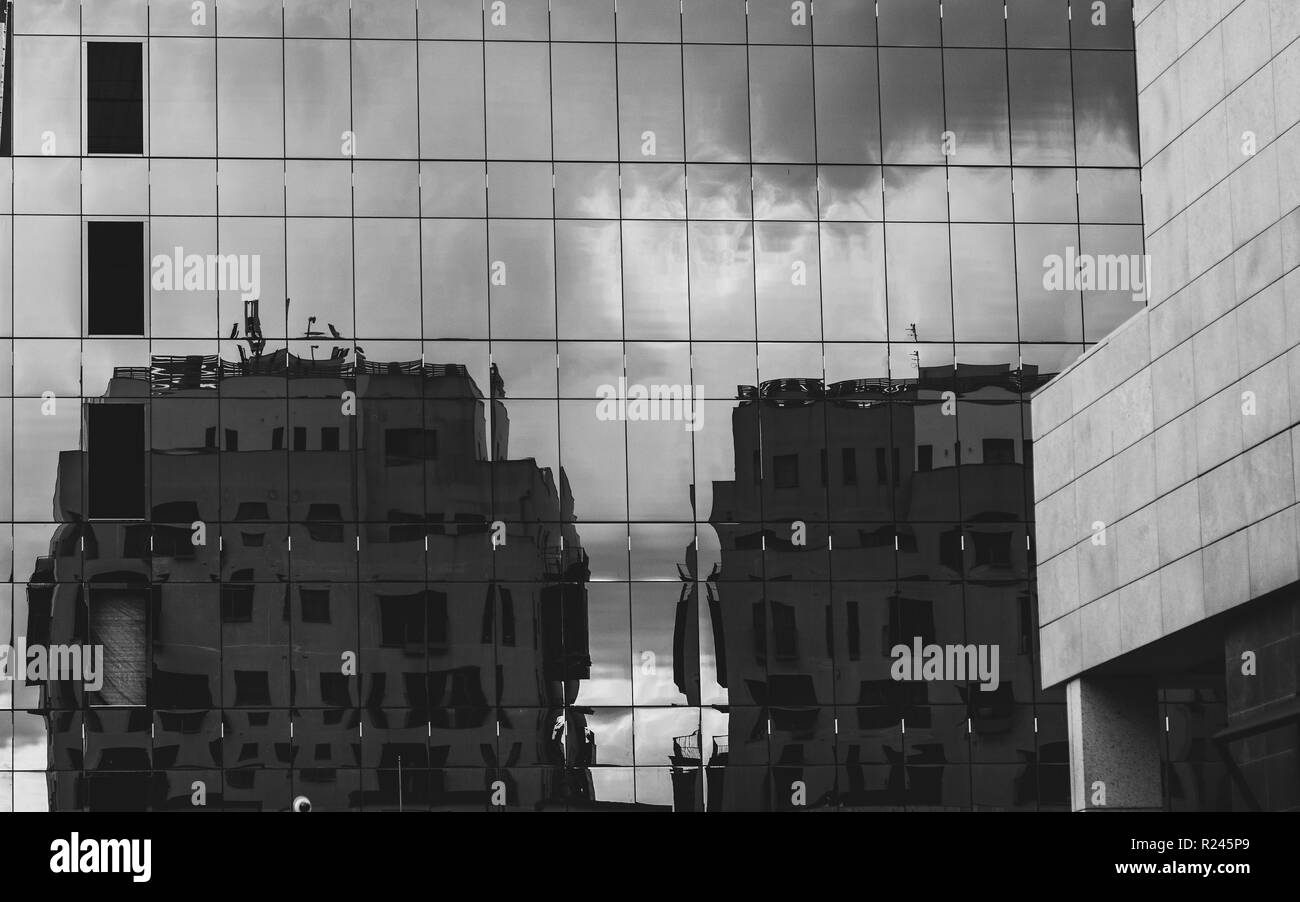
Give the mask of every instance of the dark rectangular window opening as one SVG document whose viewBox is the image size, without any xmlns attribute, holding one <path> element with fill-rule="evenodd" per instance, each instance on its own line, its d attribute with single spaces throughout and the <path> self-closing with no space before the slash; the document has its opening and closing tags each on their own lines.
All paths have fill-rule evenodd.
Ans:
<svg viewBox="0 0 1300 902">
<path fill-rule="evenodd" d="M 1009 531 L 994 533 L 987 533 L 979 532 L 973 533 L 975 549 L 975 565 L 980 566 L 986 566 L 1008 568 L 1012 566 L 1012 557 L 1011 553 L 1013 534 Z"/>
<path fill-rule="evenodd" d="M 269 510 L 268 505 L 264 502 L 240 502 L 236 511 L 235 516 L 235 521 L 269 520 Z"/>
<path fill-rule="evenodd" d="M 338 451 L 340 448 L 340 431 L 338 427 L 322 427 L 321 432 L 321 450 L 326 451 Z"/>
<path fill-rule="evenodd" d="M 422 591 L 405 595 L 378 595 L 380 614 L 381 646 L 423 650 L 425 639 L 426 597 Z"/>
<path fill-rule="evenodd" d="M 239 451 L 238 431 L 231 429 L 225 429 L 225 440 L 226 450 L 231 451 Z"/>
<path fill-rule="evenodd" d="M 307 431 L 306 427 L 294 427 L 293 432 L 293 451 L 303 451 L 307 450 Z"/>
<path fill-rule="evenodd" d="M 773 475 L 775 487 L 779 489 L 798 487 L 799 481 L 798 454 L 788 454 L 786 455 L 774 455 L 773 460 Z"/>
<path fill-rule="evenodd" d="M 88 510 L 86 515 L 92 519 L 141 519 L 145 518 L 146 470 L 144 408 L 141 404 L 94 404 L 87 407 Z"/>
<path fill-rule="evenodd" d="M 846 611 L 846 622 L 848 652 L 849 660 L 854 661 L 860 660 L 861 655 L 859 603 L 855 601 L 847 602 Z"/>
<path fill-rule="evenodd" d="M 344 538 L 343 518 L 340 506 L 336 504 L 310 504 L 304 525 L 313 541 L 324 542 L 342 542 Z"/>
<path fill-rule="evenodd" d="M 143 221 L 87 221 L 86 281 L 87 287 L 87 327 L 89 335 L 143 336 L 146 295 L 146 268 Z"/>
<path fill-rule="evenodd" d="M 928 444 L 918 445 L 917 454 L 917 472 L 927 472 L 933 469 L 933 446 Z"/>
<path fill-rule="evenodd" d="M 856 451 L 853 447 L 842 448 L 841 454 L 842 480 L 844 485 L 849 486 L 853 486 L 857 485 Z"/>
<path fill-rule="evenodd" d="M 885 485 L 888 481 L 888 469 L 886 459 L 886 453 L 884 448 L 876 448 L 875 451 L 877 485 Z"/>
<path fill-rule="evenodd" d="M 284 427 L 275 427 L 272 431 L 271 450 L 284 450 Z"/>
<path fill-rule="evenodd" d="M 244 585 L 229 583 L 221 586 L 221 618 L 223 623 L 247 623 L 252 621 L 254 601 L 254 586 L 250 584 Z"/>
<path fill-rule="evenodd" d="M 776 660 L 790 661 L 798 659 L 798 638 L 797 619 L 793 605 L 779 602 L 772 602 L 772 633 Z"/>
<path fill-rule="evenodd" d="M 436 459 L 438 451 L 437 431 L 417 428 L 396 428 L 385 430 L 385 466 L 398 466 L 419 463 L 423 461 Z"/>
<path fill-rule="evenodd" d="M 427 643 L 433 650 L 444 650 L 450 643 L 450 629 L 448 599 L 447 593 L 435 590 L 426 590 L 425 594 L 427 610 Z"/>
<path fill-rule="evenodd" d="M 512 593 L 510 589 L 501 589 L 500 594 L 502 610 L 502 645 L 508 647 L 514 647 L 516 643 L 516 629 L 515 612 Z"/>
<path fill-rule="evenodd" d="M 87 79 L 86 86 L 87 108 L 87 152 L 91 154 L 142 154 L 144 150 L 143 85 L 143 44 L 138 42 L 89 41 L 86 53 Z"/>
<path fill-rule="evenodd" d="M 300 597 L 301 619 L 302 623 L 313 623 L 326 624 L 331 622 L 330 609 L 330 593 L 328 589 L 312 589 L 300 588 L 299 593 Z"/>
<path fill-rule="evenodd" d="M 983 463 L 988 464 L 1015 464 L 1015 440 L 1003 438 L 986 438 L 982 441 Z"/>
</svg>

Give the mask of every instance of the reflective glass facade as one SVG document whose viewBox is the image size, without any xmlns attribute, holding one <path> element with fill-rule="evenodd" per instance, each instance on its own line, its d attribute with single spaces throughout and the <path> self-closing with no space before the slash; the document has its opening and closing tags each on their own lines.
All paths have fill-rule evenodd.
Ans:
<svg viewBox="0 0 1300 902">
<path fill-rule="evenodd" d="M 1045 289 L 1044 262 L 1055 254 L 1142 254 L 1131 4 L 1110 0 L 1100 21 L 1061 0 L 945 0 L 817 0 L 568 0 L 266 0 L 19 2 L 12 15 L 12 190 L 3 195 L 0 430 L 12 572 L 0 598 L 11 643 L 103 647 L 102 685 L 37 676 L 0 683 L 0 808 L 288 809 L 302 795 L 317 809 L 674 808 L 679 810 L 1064 808 L 1069 804 L 1063 695 L 1038 689 L 1028 393 L 1135 311 L 1131 291 Z M 996 679 L 895 676 L 893 648 L 914 643 L 997 649 Z"/>
</svg>

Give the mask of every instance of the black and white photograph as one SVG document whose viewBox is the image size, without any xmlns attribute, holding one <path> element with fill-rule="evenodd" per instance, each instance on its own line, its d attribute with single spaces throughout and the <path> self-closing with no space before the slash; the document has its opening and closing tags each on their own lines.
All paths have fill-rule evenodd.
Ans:
<svg viewBox="0 0 1300 902">
<path fill-rule="evenodd" d="M 1200 877 L 1231 893 L 1280 827 L 1259 814 L 1300 811 L 1300 0 L 7 0 L 0 15 L 0 555 L 0 811 L 59 815 L 8 822 L 43 832 L 20 870 L 132 889 L 235 826 L 164 815 L 247 812 L 328 816 L 236 821 L 260 845 L 353 813 L 687 814 L 780 813 L 875 814 L 821 826 L 842 837 L 927 825 L 929 868 L 989 866 L 958 837 L 1002 831 L 1046 859 L 1045 833 L 1066 830 L 1096 875 L 1157 890 Z M 483 822 L 381 819 L 365 834 L 478 833 Z"/>
</svg>

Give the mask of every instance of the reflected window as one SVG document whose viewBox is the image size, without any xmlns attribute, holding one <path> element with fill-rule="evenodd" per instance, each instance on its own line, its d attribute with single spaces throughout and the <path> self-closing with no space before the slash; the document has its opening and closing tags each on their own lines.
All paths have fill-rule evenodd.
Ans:
<svg viewBox="0 0 1300 902">
<path fill-rule="evenodd" d="M 402 466 L 437 459 L 438 453 L 438 430 L 415 428 L 393 428 L 385 430 L 385 466 Z"/>
<path fill-rule="evenodd" d="M 785 455 L 774 455 L 773 460 L 773 478 L 775 487 L 779 489 L 790 488 L 797 488 L 799 483 L 798 454 L 787 454 Z"/>
<path fill-rule="evenodd" d="M 856 449 L 851 447 L 841 448 L 841 471 L 843 484 L 847 486 L 853 486 L 858 484 L 857 470 Z"/>
<path fill-rule="evenodd" d="M 146 702 L 146 684 L 148 656 L 146 618 L 148 595 L 144 589 L 94 588 L 89 592 L 89 644 L 102 649 L 101 670 L 102 687 L 91 695 L 91 704 L 143 706 Z"/>
</svg>

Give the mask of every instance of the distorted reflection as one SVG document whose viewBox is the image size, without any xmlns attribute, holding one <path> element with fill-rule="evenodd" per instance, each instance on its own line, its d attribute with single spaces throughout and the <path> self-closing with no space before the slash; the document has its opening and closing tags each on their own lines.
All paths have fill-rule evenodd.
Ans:
<svg viewBox="0 0 1300 902">
<path fill-rule="evenodd" d="M 0 682 L 0 808 L 286 810 L 302 794 L 319 810 L 1065 808 L 1069 802 L 1063 693 L 1039 689 L 1028 395 L 1137 308 L 1130 291 L 1045 285 L 1043 262 L 1056 255 L 1142 253 L 1131 4 L 1113 0 L 1108 23 L 1095 27 L 1063 0 L 748 0 L 401 0 L 385 2 L 222 0 L 220 20 L 191 25 L 187 3 L 17 4 L 12 100 L 13 210 L 0 220 L 0 247 L 12 247 L 0 375 L 0 466 L 14 475 L 0 512 L 13 537 L 14 577 L 0 585 L 0 639 L 12 647 L 103 647 L 95 680 L 47 671 Z M 256 256 L 259 290 L 218 283 L 181 291 L 145 280 L 115 320 L 97 306 L 122 275 L 82 249 L 107 223 L 129 224 L 145 255 Z M 125 105 L 83 110 L 82 46 L 118 42 L 149 81 Z M 997 672 L 899 679 L 895 649 L 997 648 Z M 1216 716 L 1210 691 L 1161 701 L 1192 737 Z M 1191 740 L 1170 744 L 1171 771 L 1189 787 L 1205 763 Z"/>
</svg>

